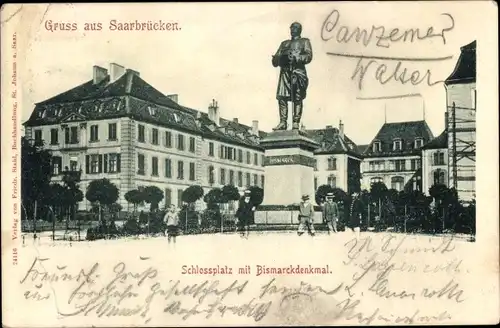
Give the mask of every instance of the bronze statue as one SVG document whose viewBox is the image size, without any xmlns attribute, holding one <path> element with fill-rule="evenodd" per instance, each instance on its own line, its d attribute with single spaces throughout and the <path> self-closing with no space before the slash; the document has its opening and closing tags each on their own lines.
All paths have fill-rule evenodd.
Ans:
<svg viewBox="0 0 500 328">
<path fill-rule="evenodd" d="M 303 101 L 306 97 L 306 93 L 309 81 L 306 73 L 305 65 L 311 62 L 312 58 L 312 48 L 309 39 L 301 37 L 302 27 L 300 23 L 295 22 L 290 25 L 291 39 L 283 41 L 274 56 L 272 56 L 272 63 L 274 67 L 280 67 L 280 73 L 276 96 L 278 101 L 279 109 L 280 122 L 273 130 L 287 130 L 288 104 L 289 100 L 292 103 L 293 129 L 299 129 L 303 106 Z"/>
</svg>

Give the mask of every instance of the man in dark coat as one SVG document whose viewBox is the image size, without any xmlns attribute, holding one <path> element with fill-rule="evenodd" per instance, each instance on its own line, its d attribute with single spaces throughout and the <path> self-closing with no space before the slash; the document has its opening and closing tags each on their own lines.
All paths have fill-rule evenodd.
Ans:
<svg viewBox="0 0 500 328">
<path fill-rule="evenodd" d="M 356 239 L 359 239 L 361 222 L 362 218 L 362 214 L 364 209 L 361 201 L 359 198 L 359 193 L 357 192 L 353 192 L 351 196 L 351 203 L 349 207 L 349 214 L 350 226 L 353 230 L 356 236 Z"/>
<path fill-rule="evenodd" d="M 236 217 L 238 218 L 238 228 L 240 232 L 241 237 L 248 238 L 249 232 L 249 226 L 252 222 L 255 208 L 253 204 L 250 200 L 251 191 L 246 190 L 244 196 L 240 201 L 239 206 L 236 213 Z"/>
<path fill-rule="evenodd" d="M 293 102 L 293 129 L 299 129 L 299 125 L 302 114 L 303 106 L 303 101 L 306 97 L 307 89 L 309 82 L 305 66 L 312 61 L 312 47 L 309 39 L 301 37 L 302 27 L 300 23 L 294 22 L 290 27 L 291 40 L 284 40 L 280 45 L 276 53 L 272 58 L 272 63 L 274 67 L 280 67 L 280 73 L 276 96 L 279 108 L 280 122 L 273 130 L 287 130 L 288 106 L 288 101 Z"/>
</svg>

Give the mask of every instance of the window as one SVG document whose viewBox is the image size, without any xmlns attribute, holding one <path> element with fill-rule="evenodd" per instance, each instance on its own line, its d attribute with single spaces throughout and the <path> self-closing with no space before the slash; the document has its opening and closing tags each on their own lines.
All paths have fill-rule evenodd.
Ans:
<svg viewBox="0 0 500 328">
<path fill-rule="evenodd" d="M 172 176 L 172 164 L 171 159 L 167 158 L 165 160 L 165 177 L 167 178 L 171 178 Z"/>
<path fill-rule="evenodd" d="M 243 151 L 240 149 L 238 149 L 238 162 L 242 163 L 243 161 Z"/>
<path fill-rule="evenodd" d="M 190 181 L 194 181 L 195 179 L 195 163 L 190 163 L 189 172 L 189 179 Z"/>
<path fill-rule="evenodd" d="M 243 185 L 243 173 L 240 171 L 238 171 L 238 182 L 237 180 L 238 187 L 242 187 Z"/>
<path fill-rule="evenodd" d="M 58 143 L 58 129 L 51 129 L 51 139 L 50 144 L 53 145 L 57 145 Z"/>
<path fill-rule="evenodd" d="M 439 169 L 435 171 L 434 172 L 434 184 L 445 184 L 445 172 L 446 171 Z"/>
<path fill-rule="evenodd" d="M 263 155 L 261 155 L 261 166 L 263 166 L 264 168 L 265 164 L 265 156 Z"/>
<path fill-rule="evenodd" d="M 183 180 L 184 178 L 184 165 L 183 161 L 178 161 L 178 166 L 177 179 Z"/>
<path fill-rule="evenodd" d="M 253 174 L 253 185 L 256 186 L 258 185 L 258 178 L 257 174 Z"/>
<path fill-rule="evenodd" d="M 78 157 L 70 157 L 70 171 L 78 171 Z"/>
<path fill-rule="evenodd" d="M 234 172 L 233 170 L 229 170 L 229 183 L 230 185 L 234 185 Z"/>
<path fill-rule="evenodd" d="M 445 164 L 444 157 L 444 153 L 439 151 L 433 154 L 433 165 L 443 165 Z"/>
<path fill-rule="evenodd" d="M 381 152 L 381 142 L 379 141 L 375 141 L 372 146 L 373 148 L 372 147 L 373 152 Z"/>
<path fill-rule="evenodd" d="M 371 178 L 370 181 L 371 184 L 377 183 L 381 182 L 379 183 L 383 183 L 383 178 L 379 177 L 373 177 L 375 178 Z"/>
<path fill-rule="evenodd" d="M 221 185 L 225 185 L 226 181 L 225 172 L 225 170 L 226 169 L 222 168 L 220 170 L 220 183 Z"/>
<path fill-rule="evenodd" d="M 403 160 L 396 160 L 394 161 L 395 163 L 395 171 L 405 171 L 406 167 L 405 169 L 405 162 L 407 161 Z"/>
<path fill-rule="evenodd" d="M 94 142 L 98 141 L 99 134 L 98 131 L 98 125 L 92 125 L 90 128 L 90 142 Z"/>
<path fill-rule="evenodd" d="M 154 176 L 158 176 L 159 175 L 158 172 L 158 158 L 156 157 L 152 157 L 152 173 L 150 173 Z"/>
<path fill-rule="evenodd" d="M 189 151 L 193 153 L 195 153 L 195 139 L 194 137 L 190 137 Z"/>
<path fill-rule="evenodd" d="M 214 144 L 213 142 L 209 142 L 209 156 L 214 156 Z"/>
<path fill-rule="evenodd" d="M 138 141 L 141 142 L 145 142 L 145 126 L 143 125 L 138 125 Z"/>
<path fill-rule="evenodd" d="M 258 154 L 256 153 L 254 153 L 254 165 L 258 165 Z"/>
<path fill-rule="evenodd" d="M 109 123 L 108 126 L 108 140 L 117 140 L 117 124 L 115 123 Z"/>
<path fill-rule="evenodd" d="M 115 173 L 120 172 L 120 154 L 114 153 L 110 153 L 112 154 L 104 154 L 104 173 Z"/>
<path fill-rule="evenodd" d="M 261 187 L 264 188 L 265 176 L 263 175 L 261 175 Z"/>
<path fill-rule="evenodd" d="M 327 184 L 333 188 L 336 188 L 336 177 L 334 175 L 330 175 L 327 179 Z"/>
<path fill-rule="evenodd" d="M 144 175 L 145 175 L 145 156 L 142 154 L 138 154 L 138 170 L 137 174 Z"/>
<path fill-rule="evenodd" d="M 399 191 L 403 190 L 404 184 L 404 178 L 402 177 L 392 177 L 391 180 L 391 188 L 396 190 Z"/>
<path fill-rule="evenodd" d="M 316 191 L 318 187 L 318 178 L 316 177 L 314 177 L 314 190 Z"/>
<path fill-rule="evenodd" d="M 416 170 L 420 168 L 421 167 L 420 160 L 421 159 L 412 159 L 411 162 L 411 170 Z"/>
<path fill-rule="evenodd" d="M 177 149 L 183 151 L 185 147 L 184 144 L 184 135 L 180 134 L 178 134 L 178 136 Z"/>
<path fill-rule="evenodd" d="M 77 144 L 78 142 L 78 127 L 74 126 L 75 127 L 66 128 L 65 131 L 65 143 L 68 144 Z"/>
<path fill-rule="evenodd" d="M 183 203 L 182 198 L 183 194 L 183 190 L 181 189 L 179 189 L 177 193 L 178 195 L 177 194 L 178 199 L 178 203 L 177 205 L 178 207 L 182 207 Z"/>
<path fill-rule="evenodd" d="M 170 148 L 172 147 L 172 135 L 170 131 L 165 131 L 165 136 L 164 143 L 165 147 Z"/>
<path fill-rule="evenodd" d="M 249 187 L 251 183 L 251 175 L 250 173 L 246 173 L 246 186 Z"/>
<path fill-rule="evenodd" d="M 251 158 L 250 160 L 251 156 L 249 151 L 247 151 L 246 154 L 246 163 L 249 164 L 250 164 Z"/>
<path fill-rule="evenodd" d="M 153 128 L 152 131 L 152 144 L 155 145 L 159 145 L 159 135 L 158 130 L 157 128 Z"/>
<path fill-rule="evenodd" d="M 385 162 L 383 161 L 373 161 L 369 162 L 369 170 L 372 171 L 381 171 L 385 170 Z"/>
<path fill-rule="evenodd" d="M 423 139 L 421 138 L 417 138 L 415 141 L 415 148 L 418 149 L 422 147 L 423 145 Z"/>
<path fill-rule="evenodd" d="M 54 175 L 58 175 L 61 173 L 62 159 L 62 158 L 58 156 L 54 156 L 52 159 L 52 174 Z"/>
<path fill-rule="evenodd" d="M 208 180 L 210 185 L 214 184 L 215 183 L 214 168 L 214 167 L 210 165 L 208 168 Z"/>
<path fill-rule="evenodd" d="M 90 173 L 97 174 L 95 173 L 100 173 L 102 170 L 102 155 L 95 154 L 91 154 L 93 155 L 90 155 Z"/>
<path fill-rule="evenodd" d="M 35 130 L 35 144 L 39 144 L 38 145 L 42 143 L 42 130 Z"/>
<path fill-rule="evenodd" d="M 171 206 L 172 200 L 172 193 L 171 189 L 167 188 L 165 190 L 165 207 L 167 208 Z"/>
<path fill-rule="evenodd" d="M 337 165 L 336 165 L 337 163 L 336 158 L 332 157 L 330 158 L 328 158 L 328 170 L 337 170 Z"/>
<path fill-rule="evenodd" d="M 402 143 L 401 139 L 395 139 L 393 142 L 393 149 L 394 151 L 398 151 L 402 150 Z"/>
</svg>

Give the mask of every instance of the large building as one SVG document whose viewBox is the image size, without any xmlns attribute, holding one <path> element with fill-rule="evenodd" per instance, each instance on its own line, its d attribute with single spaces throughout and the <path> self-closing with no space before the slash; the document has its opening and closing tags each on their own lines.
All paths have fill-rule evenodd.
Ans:
<svg viewBox="0 0 500 328">
<path fill-rule="evenodd" d="M 457 190 L 459 198 L 465 201 L 469 201 L 475 198 L 475 170 L 476 148 L 476 101 L 477 97 L 476 84 L 476 40 L 460 48 L 461 53 L 454 70 L 450 76 L 445 80 L 445 84 L 447 101 L 447 122 L 446 129 L 448 145 L 448 172 L 449 186 Z"/>
<path fill-rule="evenodd" d="M 364 159 L 361 166 L 362 180 L 362 186 L 369 186 L 376 182 L 383 182 L 388 188 L 402 191 L 408 185 L 412 189 L 416 189 L 421 190 L 421 182 L 416 180 L 420 176 L 421 164 L 422 146 L 433 139 L 433 134 L 425 121 L 412 121 L 408 122 L 385 123 L 381 128 L 375 137 L 362 154 Z"/>
<path fill-rule="evenodd" d="M 105 177 L 118 186 L 120 193 L 119 203 L 126 208 L 127 204 L 124 196 L 127 191 L 143 186 L 155 185 L 164 191 L 165 198 L 161 205 L 173 203 L 181 205 L 182 191 L 191 185 L 200 185 L 206 190 L 231 183 L 242 190 L 248 186 L 256 185 L 262 187 L 264 183 L 263 151 L 259 146 L 259 138 L 264 134 L 258 130 L 258 122 L 254 121 L 251 127 L 239 123 L 236 119 L 229 121 L 219 117 L 219 109 L 215 101 L 210 105 L 207 113 L 181 106 L 176 95 L 166 96 L 143 80 L 138 72 L 111 63 L 109 72 L 105 68 L 94 66 L 92 80 L 37 104 L 29 119 L 24 124 L 26 137 L 39 143 L 43 141 L 53 155 L 53 182 L 62 181 L 62 170 L 82 170 L 81 190 L 85 191 L 90 181 Z M 85 199 L 79 209 L 89 209 L 89 204 Z"/>
</svg>

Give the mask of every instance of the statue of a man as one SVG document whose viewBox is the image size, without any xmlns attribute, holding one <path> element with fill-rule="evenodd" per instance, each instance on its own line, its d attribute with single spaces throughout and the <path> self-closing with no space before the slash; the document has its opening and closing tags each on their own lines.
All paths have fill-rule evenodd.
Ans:
<svg viewBox="0 0 500 328">
<path fill-rule="evenodd" d="M 280 67 L 280 73 L 276 96 L 278 101 L 279 109 L 280 122 L 273 130 L 287 130 L 288 106 L 288 101 L 292 102 L 293 114 L 293 129 L 299 129 L 303 106 L 303 101 L 306 97 L 306 93 L 308 85 L 308 79 L 305 65 L 311 62 L 313 56 L 311 44 L 309 39 L 301 37 L 302 27 L 300 23 L 294 22 L 290 27 L 291 39 L 283 41 L 274 56 L 272 56 L 272 63 L 274 67 Z"/>
</svg>

